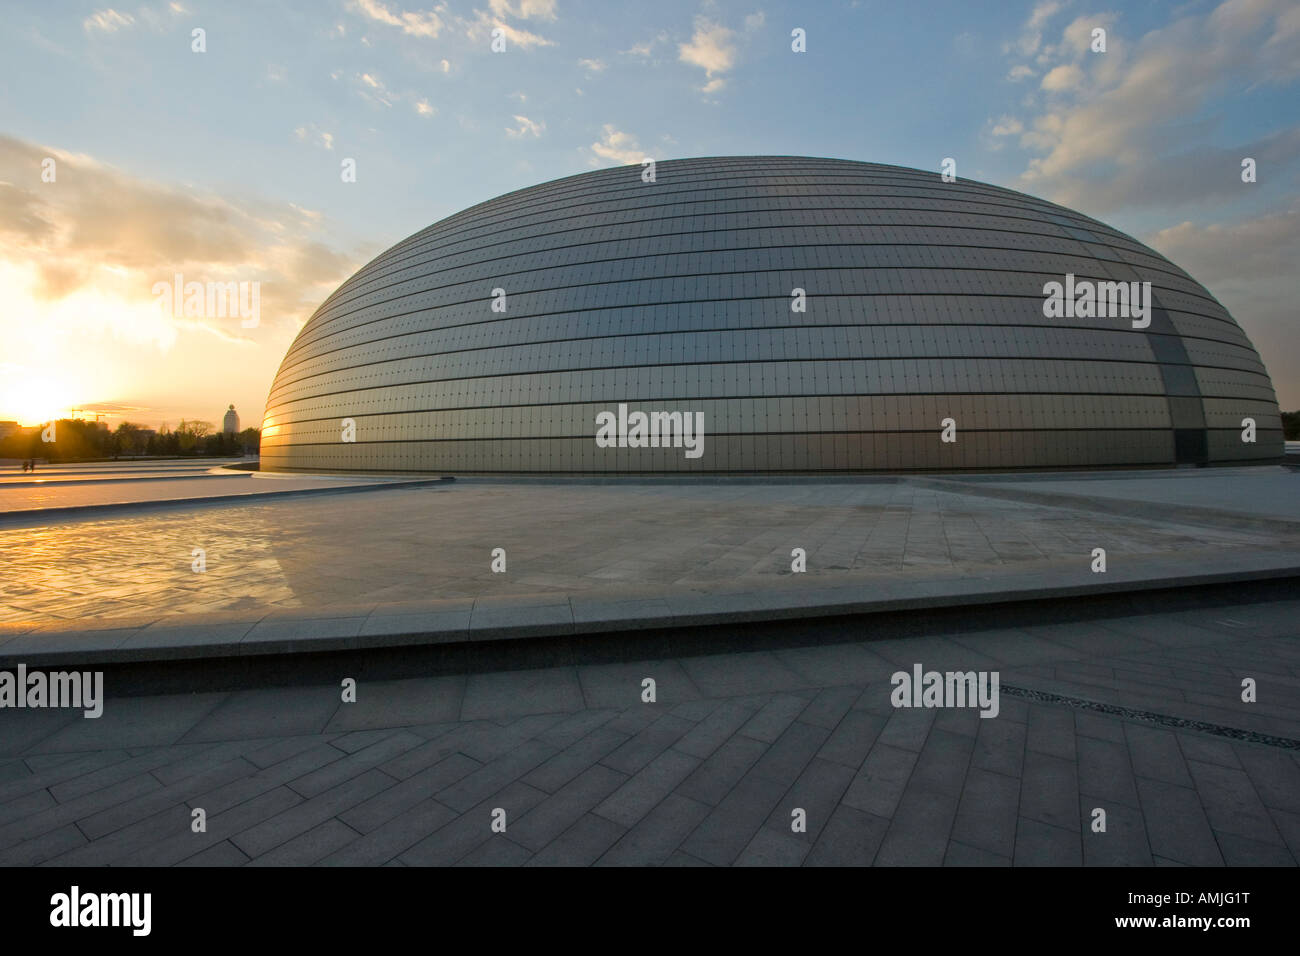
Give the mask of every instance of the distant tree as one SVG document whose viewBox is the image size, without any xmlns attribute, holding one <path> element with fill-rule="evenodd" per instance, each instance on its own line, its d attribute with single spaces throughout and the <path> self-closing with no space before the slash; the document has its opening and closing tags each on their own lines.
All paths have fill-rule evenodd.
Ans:
<svg viewBox="0 0 1300 956">
<path fill-rule="evenodd" d="M 179 451 L 184 454 L 190 453 L 200 442 L 206 436 L 212 432 L 212 427 L 211 423 L 197 420 L 189 421 L 182 419 L 175 432 Z"/>
<path fill-rule="evenodd" d="M 128 455 L 139 455 L 144 451 L 147 443 L 146 437 L 143 433 L 143 427 L 134 423 L 123 421 L 113 433 L 113 447 L 115 454 Z"/>
<path fill-rule="evenodd" d="M 237 454 L 238 450 L 234 436 L 221 432 L 206 435 L 202 442 L 203 452 L 210 456 L 227 456 Z"/>
<path fill-rule="evenodd" d="M 1281 413 L 1282 425 L 1285 439 L 1293 441 L 1300 440 L 1300 411 L 1294 411 Z"/>
<path fill-rule="evenodd" d="M 39 431 L 32 435 L 32 450 L 29 457 L 45 458 L 51 461 L 102 458 L 107 457 L 112 451 L 112 438 L 108 430 L 93 422 L 88 422 L 78 419 L 59 419 L 54 424 L 54 442 L 43 442 Z"/>
<path fill-rule="evenodd" d="M 242 453 L 257 454 L 260 449 L 260 429 L 251 427 L 243 430 L 235 437 Z"/>
</svg>

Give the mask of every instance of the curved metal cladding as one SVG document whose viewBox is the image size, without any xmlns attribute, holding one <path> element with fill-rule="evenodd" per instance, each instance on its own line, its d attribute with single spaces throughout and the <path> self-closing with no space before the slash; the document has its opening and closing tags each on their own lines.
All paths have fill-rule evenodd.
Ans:
<svg viewBox="0 0 1300 956">
<path fill-rule="evenodd" d="M 514 192 L 456 214 L 398 243 L 345 282 L 316 312 L 290 347 L 270 392 L 262 441 L 263 468 L 291 470 L 582 473 L 771 472 L 1144 465 L 1276 459 L 1283 453 L 1279 411 L 1270 379 L 1251 343 L 1223 307 L 1186 273 L 1134 239 L 1075 212 L 1007 189 L 900 167 L 798 157 L 730 157 L 659 162 L 649 184 L 638 165 L 592 172 Z M 1150 282 L 1149 325 L 1119 318 L 1047 317 L 1044 287 L 1069 275 L 1077 282 Z M 642 447 L 636 412 L 655 413 L 660 447 Z M 695 449 L 675 426 L 701 423 Z M 1257 441 L 1243 442 L 1243 418 L 1256 420 Z M 806 290 L 805 311 L 794 311 L 794 289 Z"/>
</svg>

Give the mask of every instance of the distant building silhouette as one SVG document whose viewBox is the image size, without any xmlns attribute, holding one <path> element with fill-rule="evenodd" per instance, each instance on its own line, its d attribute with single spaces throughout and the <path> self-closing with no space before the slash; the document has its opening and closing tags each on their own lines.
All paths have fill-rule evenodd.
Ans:
<svg viewBox="0 0 1300 956">
<path fill-rule="evenodd" d="M 232 435 L 240 432 L 240 420 L 232 403 L 224 416 L 222 429 L 223 433 Z"/>
</svg>

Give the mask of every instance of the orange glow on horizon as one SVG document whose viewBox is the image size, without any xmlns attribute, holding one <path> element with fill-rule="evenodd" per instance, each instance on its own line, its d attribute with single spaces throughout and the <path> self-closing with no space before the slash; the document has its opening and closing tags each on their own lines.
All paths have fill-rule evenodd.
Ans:
<svg viewBox="0 0 1300 956">
<path fill-rule="evenodd" d="M 6 374 L 0 382 L 0 420 L 17 420 L 20 425 L 29 426 L 41 425 L 55 419 L 71 417 L 72 409 L 79 407 L 75 399 L 75 392 L 70 384 L 56 375 L 28 370 L 23 370 L 16 374 Z"/>
</svg>

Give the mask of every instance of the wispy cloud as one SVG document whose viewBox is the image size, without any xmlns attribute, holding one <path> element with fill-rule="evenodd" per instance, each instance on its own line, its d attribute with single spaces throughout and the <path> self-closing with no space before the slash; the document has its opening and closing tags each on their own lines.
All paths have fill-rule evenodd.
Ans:
<svg viewBox="0 0 1300 956">
<path fill-rule="evenodd" d="M 1050 57 L 1040 87 L 1044 95 L 1022 120 L 1019 144 L 1033 155 L 1020 179 L 1022 187 L 1068 205 L 1099 211 L 1124 206 L 1169 203 L 1180 198 L 1171 188 L 1183 189 L 1182 198 L 1190 199 L 1208 190 L 1237 190 L 1241 186 L 1231 154 L 1217 159 L 1207 154 L 1204 128 L 1196 125 L 1201 110 L 1214 97 L 1231 90 L 1289 80 L 1300 74 L 1300 16 L 1287 0 L 1227 0 L 1209 12 L 1189 15 L 1131 41 L 1112 28 L 1105 53 L 1092 54 L 1089 47 L 1092 28 L 1115 23 L 1114 14 L 1081 15 L 1060 30 L 1058 44 L 1041 43 L 1047 22 L 1060 6 L 1050 1 L 1036 7 L 1021 37 L 1033 35 Z M 1205 182 L 1189 180 L 1187 169 L 1206 172 Z M 1222 163 L 1222 168 L 1207 169 L 1197 156 Z M 1245 144 L 1236 150 L 1238 160 L 1251 147 Z M 1177 150 L 1179 163 L 1168 161 Z M 1010 130 L 1006 117 L 998 124 Z"/>
<path fill-rule="evenodd" d="M 1296 263 L 1300 261 L 1300 202 L 1293 202 L 1289 208 L 1227 223 L 1200 224 L 1186 221 L 1150 234 L 1144 240 L 1206 283 L 1240 283 L 1263 279 L 1285 279 L 1293 283 Z"/>
<path fill-rule="evenodd" d="M 262 309 L 268 323 L 301 321 L 356 265 L 351 258 L 331 250 L 314 237 L 320 226 L 320 214 L 288 204 L 251 198 L 234 199 L 137 178 L 89 157 L 0 136 L 0 168 L 40 170 L 46 156 L 55 160 L 56 182 L 0 183 L 0 244 L 6 251 L 0 266 L 0 281 L 7 306 L 0 318 L 0 341 L 21 341 L 21 326 L 32 321 L 53 322 L 69 335 L 92 332 L 168 349 L 187 326 L 230 339 L 245 338 L 237 322 L 202 319 L 177 323 L 158 314 L 151 289 L 156 281 L 170 281 L 176 272 L 205 281 L 256 281 L 262 284 Z"/>
<path fill-rule="evenodd" d="M 553 46 L 554 42 L 542 36 L 512 25 L 503 16 L 496 13 L 482 10 L 475 10 L 473 20 L 463 21 L 465 34 L 473 41 L 479 43 L 486 42 L 491 36 L 493 29 L 499 29 L 507 44 L 507 49 L 514 47 L 525 50 L 536 47 Z"/>
<path fill-rule="evenodd" d="M 83 28 L 89 31 L 96 30 L 111 33 L 130 26 L 135 22 L 133 17 L 129 14 L 119 12 L 114 9 L 110 8 L 95 13 L 83 20 Z"/>
<path fill-rule="evenodd" d="M 388 89 L 383 80 L 375 74 L 369 72 L 353 73 L 350 78 L 354 91 L 363 99 L 387 108 L 391 108 L 395 102 L 401 99 L 400 95 Z M 343 75 L 336 71 L 332 76 L 336 79 Z"/>
<path fill-rule="evenodd" d="M 665 32 L 661 32 L 653 38 L 633 44 L 630 48 L 620 51 L 622 54 L 642 58 L 649 58 L 657 46 L 669 43 L 669 35 Z"/>
<path fill-rule="evenodd" d="M 620 130 L 611 124 L 604 124 L 602 132 L 602 138 L 589 147 L 594 155 L 590 161 L 591 166 L 638 164 L 647 156 L 635 136 Z"/>
<path fill-rule="evenodd" d="M 436 39 L 448 28 L 461 32 L 475 42 L 483 42 L 491 36 L 493 30 L 499 29 L 508 45 L 524 49 L 553 45 L 553 41 L 514 24 L 510 20 L 556 21 L 556 0 L 488 0 L 488 9 L 475 9 L 469 17 L 449 12 L 442 2 L 429 11 L 408 11 L 380 0 L 351 0 L 351 8 L 370 21 L 400 29 L 403 34 L 419 38 Z M 441 62 L 444 73 L 449 71 L 448 60 Z"/>
<path fill-rule="evenodd" d="M 992 135 L 997 136 L 1007 136 L 1019 134 L 1023 131 L 1023 124 L 1019 120 L 1009 116 L 1003 116 L 993 127 L 991 131 Z"/>
<path fill-rule="evenodd" d="M 512 17 L 520 19 L 536 19 L 553 21 L 557 19 L 556 9 L 557 5 L 556 0 L 490 0 L 489 5 L 493 14 L 499 17 Z"/>
<path fill-rule="evenodd" d="M 1004 45 L 1003 49 L 1005 53 L 1015 52 L 1026 57 L 1031 56 L 1038 52 L 1042 42 L 1042 34 L 1044 26 L 1063 7 L 1063 3 L 1058 0 L 1044 0 L 1034 6 L 1017 39 Z"/>
<path fill-rule="evenodd" d="M 1139 237 L 1146 243 L 1171 259 L 1211 289 L 1216 298 L 1241 322 L 1272 373 L 1284 408 L 1295 407 L 1294 369 L 1300 368 L 1300 337 L 1295 336 L 1295 268 L 1300 259 L 1300 202 L 1293 200 L 1285 207 L 1273 212 L 1239 218 L 1223 223 L 1197 223 L 1189 220 Z"/>
<path fill-rule="evenodd" d="M 1049 71 L 1043 78 L 1040 85 L 1043 90 L 1055 92 L 1075 89 L 1081 86 L 1084 80 L 1084 74 L 1081 68 L 1074 64 L 1062 64 Z"/>
<path fill-rule="evenodd" d="M 333 134 L 319 129 L 313 124 L 303 125 L 294 130 L 295 137 L 301 142 L 313 143 L 328 151 L 333 149 L 334 138 Z"/>
<path fill-rule="evenodd" d="M 379 0 L 353 0 L 353 8 L 367 18 L 379 23 L 398 28 L 405 34 L 417 37 L 437 38 L 443 29 L 444 23 L 437 13 L 432 11 L 406 11 L 388 6 Z"/>
<path fill-rule="evenodd" d="M 535 122 L 524 115 L 515 115 L 513 118 L 518 125 L 514 128 L 507 127 L 505 131 L 510 138 L 523 138 L 529 136 L 537 139 L 545 128 L 545 122 Z"/>
<path fill-rule="evenodd" d="M 702 89 L 707 93 L 715 92 L 725 85 L 723 74 L 731 70 L 736 61 L 736 47 L 733 40 L 734 31 L 716 22 L 701 16 L 696 18 L 692 37 L 688 42 L 679 44 L 679 61 L 704 69 L 708 81 Z"/>
</svg>

